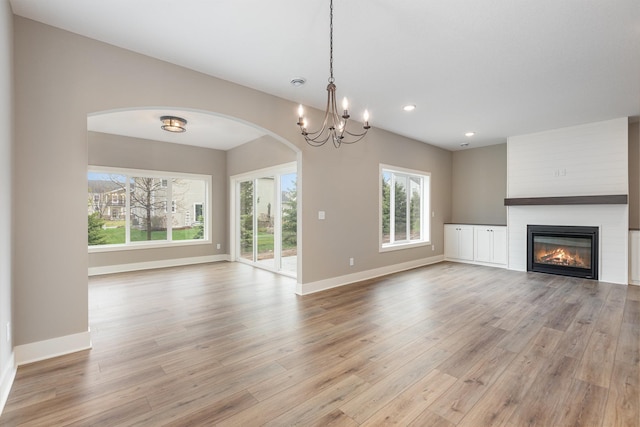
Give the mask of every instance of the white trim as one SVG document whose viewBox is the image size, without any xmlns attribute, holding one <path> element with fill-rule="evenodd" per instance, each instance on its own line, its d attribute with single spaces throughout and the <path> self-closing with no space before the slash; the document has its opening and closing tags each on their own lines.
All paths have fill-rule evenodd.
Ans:
<svg viewBox="0 0 640 427">
<path fill-rule="evenodd" d="M 14 348 L 15 360 L 16 365 L 19 366 L 76 352 L 89 349 L 92 347 L 90 336 L 90 331 L 88 331 L 41 341 L 17 346 Z"/>
<path fill-rule="evenodd" d="M 296 294 L 301 295 L 305 295 L 342 286 L 399 272 L 441 262 L 445 259 L 443 255 L 430 257 L 374 269 L 332 278 L 304 284 L 298 283 L 296 286 Z"/>
<path fill-rule="evenodd" d="M 88 247 L 88 253 L 100 253 L 124 251 L 158 248 L 201 245 L 212 245 L 211 240 L 199 239 L 194 240 L 181 240 L 169 241 L 165 240 L 161 241 L 156 240 L 135 242 L 131 242 L 128 244 L 97 245 Z"/>
<path fill-rule="evenodd" d="M 453 258 L 444 258 L 445 261 L 461 263 L 476 265 L 491 267 L 499 268 L 508 269 L 508 264 L 494 263 L 478 261 L 470 260 L 465 260 Z"/>
<path fill-rule="evenodd" d="M 0 416 L 3 411 L 5 406 L 12 386 L 14 381 L 17 370 L 15 363 L 14 353 L 12 352 L 5 368 L 0 377 Z"/>
<path fill-rule="evenodd" d="M 378 233 L 379 241 L 378 250 L 380 253 L 411 248 L 413 247 L 431 245 L 431 239 L 432 235 L 431 230 L 432 226 L 431 199 L 432 189 L 430 172 L 411 169 L 379 163 L 378 188 L 378 197 L 379 201 L 378 206 Z M 395 174 L 418 177 L 421 182 L 421 192 L 422 206 L 421 219 L 422 223 L 420 240 L 407 241 L 390 243 L 383 243 L 383 219 L 382 215 L 383 199 L 383 174 L 385 171 L 393 174 L 390 184 L 391 188 L 395 188 Z M 394 209 L 392 209 L 395 198 L 392 198 L 390 208 L 390 227 L 394 222 Z M 429 226 L 424 227 L 425 223 Z"/>
<path fill-rule="evenodd" d="M 301 161 L 296 161 L 233 175 L 229 177 L 229 249 L 229 261 L 234 262 L 240 262 L 290 277 L 299 278 L 301 269 L 301 195 Z M 272 268 L 253 261 L 249 261 L 239 256 L 240 238 L 240 225 L 237 217 L 240 210 L 239 186 L 241 182 L 250 181 L 255 182 L 255 180 L 266 176 L 274 176 L 274 212 L 277 212 L 275 223 L 276 235 L 274 235 L 274 252 L 276 256 L 276 265 L 281 257 L 281 217 L 282 213 L 281 204 L 281 175 L 296 174 L 297 202 L 297 267 L 295 273 L 285 272 L 278 268 Z M 253 229 L 257 231 L 257 215 L 253 215 Z M 257 192 L 254 187 L 254 206 Z M 299 160 L 301 153 L 297 155 Z"/>
<path fill-rule="evenodd" d="M 131 224 L 130 225 L 131 205 L 130 196 L 125 198 L 124 214 L 125 222 L 125 243 L 88 246 L 88 253 L 95 253 L 115 251 L 143 249 L 153 247 L 166 247 L 196 244 L 212 244 L 211 220 L 210 216 L 212 196 L 212 175 L 137 169 L 88 165 L 87 170 L 87 179 L 90 173 L 120 175 L 125 177 L 125 184 L 124 195 L 130 195 L 130 189 L 131 177 L 140 177 L 167 180 L 167 192 L 171 197 L 171 209 L 169 209 L 169 197 L 164 202 L 164 210 L 167 222 L 167 240 L 157 240 L 138 242 L 132 242 L 130 238 Z M 172 185 L 173 179 L 184 179 L 204 182 L 204 199 L 203 204 L 205 236 L 201 239 L 193 240 L 172 240 L 172 232 L 173 216 L 176 212 L 176 207 L 172 192 Z"/>
<path fill-rule="evenodd" d="M 215 262 L 226 261 L 230 261 L 229 256 L 225 254 L 215 255 L 195 257 L 179 258 L 174 259 L 162 260 L 143 262 L 123 264 L 105 266 L 93 267 L 88 267 L 88 275 L 93 276 L 118 273 L 145 270 L 170 267 L 189 265 Z"/>
<path fill-rule="evenodd" d="M 296 172 L 297 176 L 297 189 L 298 205 L 297 209 L 298 217 L 298 238 L 300 237 L 301 205 L 300 199 L 301 195 L 301 176 L 300 172 L 301 164 L 301 152 L 297 151 L 297 161 L 237 174 L 229 177 L 229 235 L 230 261 L 235 262 L 240 258 L 237 256 L 239 237 L 239 225 L 236 216 L 240 209 L 239 205 L 240 201 L 237 195 L 237 187 L 241 181 L 254 180 L 257 176 L 286 174 Z M 298 253 L 301 254 L 301 243 L 298 239 Z M 299 260 L 298 271 L 300 271 L 300 257 Z"/>
</svg>

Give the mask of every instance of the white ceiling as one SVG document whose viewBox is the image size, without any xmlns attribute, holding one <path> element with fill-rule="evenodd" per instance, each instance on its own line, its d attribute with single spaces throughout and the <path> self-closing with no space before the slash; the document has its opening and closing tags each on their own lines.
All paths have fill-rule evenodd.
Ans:
<svg viewBox="0 0 640 427">
<path fill-rule="evenodd" d="M 142 110 L 129 110 L 113 111 L 90 115 L 87 119 L 87 128 L 92 131 L 166 142 L 226 150 L 230 149 L 265 135 L 265 132 L 253 127 L 231 119 L 203 112 L 190 110 L 149 108 Z M 186 127 L 187 131 L 183 133 L 173 133 L 162 130 L 160 119 L 162 115 L 171 115 L 183 118 L 187 121 Z"/>
<path fill-rule="evenodd" d="M 366 107 L 371 113 L 371 125 L 449 149 L 459 149 L 462 142 L 470 142 L 472 147 L 504 142 L 510 136 L 626 116 L 640 117 L 640 0 L 334 0 L 334 71 L 339 97 L 349 96 L 353 116 L 358 118 Z M 10 0 L 16 14 L 304 104 L 324 109 L 328 71 L 328 0 Z M 307 79 L 307 84 L 296 89 L 288 82 L 299 75 Z M 418 105 L 412 113 L 403 112 L 402 105 L 410 103 Z M 477 132 L 471 140 L 463 136 L 466 131 Z M 292 127 L 296 120 L 292 111 Z"/>
</svg>

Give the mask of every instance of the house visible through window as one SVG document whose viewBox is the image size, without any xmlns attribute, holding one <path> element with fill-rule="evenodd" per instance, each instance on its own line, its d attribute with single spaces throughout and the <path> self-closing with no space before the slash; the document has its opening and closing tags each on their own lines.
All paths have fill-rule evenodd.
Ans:
<svg viewBox="0 0 640 427">
<path fill-rule="evenodd" d="M 387 250 L 396 249 L 413 245 L 427 244 L 430 240 L 429 202 L 430 198 L 430 174 L 426 172 L 415 171 L 391 166 L 381 165 L 380 170 L 380 250 Z"/>
<path fill-rule="evenodd" d="M 197 221 L 202 221 L 203 213 L 203 204 L 201 203 L 195 203 L 194 206 L 194 220 Z"/>
<path fill-rule="evenodd" d="M 211 177 L 200 175 L 171 173 L 95 167 L 89 170 L 88 176 L 89 198 L 89 247 L 101 247 L 139 245 L 144 242 L 158 245 L 192 241 L 209 241 L 208 225 L 210 221 L 205 217 Z M 198 215 L 199 221 L 192 221 L 193 206 L 199 206 Z M 171 199 L 171 209 L 167 208 Z"/>
</svg>

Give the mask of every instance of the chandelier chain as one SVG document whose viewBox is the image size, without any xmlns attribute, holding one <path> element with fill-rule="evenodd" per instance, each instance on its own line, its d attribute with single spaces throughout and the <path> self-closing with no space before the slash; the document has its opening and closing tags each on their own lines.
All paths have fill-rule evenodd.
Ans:
<svg viewBox="0 0 640 427">
<path fill-rule="evenodd" d="M 328 79 L 329 83 L 334 83 L 335 79 L 334 80 L 333 69 L 333 0 L 331 0 L 330 3 L 330 78 Z"/>
</svg>

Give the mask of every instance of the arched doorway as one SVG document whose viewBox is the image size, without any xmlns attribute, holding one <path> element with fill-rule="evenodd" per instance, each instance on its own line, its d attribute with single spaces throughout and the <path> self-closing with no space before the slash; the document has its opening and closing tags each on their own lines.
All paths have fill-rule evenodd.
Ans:
<svg viewBox="0 0 640 427">
<path fill-rule="evenodd" d="M 133 169 L 137 171 L 158 173 L 191 173 L 212 175 L 210 218 L 201 222 L 208 225 L 210 238 L 197 242 L 171 242 L 180 247 L 152 253 L 151 249 L 163 246 L 158 241 L 136 242 L 135 251 L 128 249 L 119 258 L 115 247 L 90 249 L 89 266 L 107 271 L 126 271 L 135 269 L 136 265 L 149 265 L 151 259 L 161 266 L 163 262 L 173 265 L 188 258 L 203 260 L 238 260 L 233 250 L 241 245 L 236 239 L 232 200 L 234 196 L 228 185 L 231 174 L 245 173 L 287 163 L 288 177 L 284 179 L 291 185 L 292 179 L 300 176 L 301 152 L 297 147 L 269 131 L 238 119 L 206 111 L 169 107 L 139 107 L 98 112 L 88 115 L 87 126 L 89 133 L 89 166 Z M 282 217 L 276 221 L 276 212 L 282 214 L 282 200 L 267 206 L 260 220 L 260 230 L 273 234 L 272 259 L 282 258 Z M 295 209 L 289 209 L 286 213 L 296 215 L 294 236 L 289 230 L 286 241 L 288 253 L 293 253 L 294 257 L 287 257 L 286 274 L 299 277 L 300 268 L 297 217 L 301 198 L 295 198 Z M 187 132 L 175 134 L 161 130 L 160 117 L 166 115 L 176 116 L 186 119 Z M 196 203 L 185 215 L 189 216 L 189 223 L 199 225 L 198 217 L 203 215 L 203 205 Z M 170 219 L 175 201 L 168 202 Z M 215 152 L 211 157 L 210 168 L 204 158 Z M 267 268 L 280 273 L 282 264 L 277 268 Z M 275 230 L 279 230 L 277 244 L 275 240 Z M 127 220 L 132 210 L 122 216 Z M 193 245 L 188 250 L 181 247 L 186 245 Z M 294 190 L 299 190 L 296 178 Z M 291 207 L 291 200 L 287 200 L 286 206 Z M 209 249 L 198 249 L 198 244 L 205 247 Z M 274 195 L 281 191 L 273 189 Z M 123 212 L 128 208 L 123 203 Z M 284 182 L 278 177 L 278 184 Z M 263 263 L 255 266 L 265 267 Z"/>
</svg>

